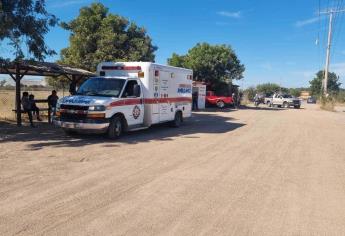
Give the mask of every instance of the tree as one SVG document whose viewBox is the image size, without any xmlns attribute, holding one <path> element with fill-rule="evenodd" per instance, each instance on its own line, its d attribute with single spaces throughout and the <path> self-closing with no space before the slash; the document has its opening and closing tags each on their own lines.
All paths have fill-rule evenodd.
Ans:
<svg viewBox="0 0 345 236">
<path fill-rule="evenodd" d="M 4 78 L 3 80 L 0 81 L 0 87 L 4 87 L 7 82 Z"/>
<path fill-rule="evenodd" d="M 174 66 L 189 68 L 193 70 L 194 80 L 205 82 L 212 85 L 217 88 L 217 84 L 229 84 L 233 80 L 238 80 L 243 78 L 243 73 L 245 69 L 244 65 L 240 61 L 235 53 L 230 46 L 226 45 L 211 45 L 207 43 L 198 43 L 197 45 L 188 51 L 187 55 L 179 55 L 175 53 L 168 60 L 168 64 Z"/>
<path fill-rule="evenodd" d="M 154 61 L 155 56 L 154 53 L 158 48 L 152 45 L 152 40 L 147 34 L 145 29 L 141 27 L 121 16 L 109 13 L 109 10 L 102 3 L 94 3 L 90 6 L 81 8 L 79 16 L 70 22 L 60 24 L 65 29 L 71 31 L 70 39 L 70 46 L 61 50 L 61 62 L 79 67 L 91 71 L 95 71 L 97 64 L 103 61 Z"/>
<path fill-rule="evenodd" d="M 295 97 L 299 97 L 301 94 L 302 89 L 298 88 L 290 88 L 289 91 L 290 94 Z"/>
<path fill-rule="evenodd" d="M 281 91 L 281 87 L 277 84 L 271 83 L 265 83 L 263 84 L 257 85 L 256 89 L 258 93 L 262 93 L 266 95 L 271 95 L 276 92 L 280 92 Z"/>
<path fill-rule="evenodd" d="M 256 88 L 251 86 L 244 90 L 244 94 L 245 96 L 248 100 L 249 101 L 253 101 L 256 94 Z"/>
<path fill-rule="evenodd" d="M 186 67 L 186 56 L 181 56 L 175 53 L 173 53 L 171 58 L 168 58 L 168 64 L 176 67 Z"/>
<path fill-rule="evenodd" d="M 315 78 L 311 81 L 309 82 L 310 84 L 310 88 L 312 95 L 316 96 L 320 96 L 322 93 L 322 86 L 325 72 L 321 70 L 317 73 Z M 341 84 L 339 81 L 339 77 L 334 73 L 333 72 L 329 72 L 328 77 L 328 84 L 327 82 L 328 93 L 332 94 L 336 94 L 339 92 Z"/>
<path fill-rule="evenodd" d="M 64 89 L 69 88 L 70 81 L 64 76 L 55 77 L 51 77 L 49 76 L 44 78 L 48 86 L 50 86 L 57 90 L 60 89 Z"/>
<path fill-rule="evenodd" d="M 54 51 L 48 48 L 44 40 L 44 35 L 49 31 L 49 27 L 54 27 L 57 23 L 57 18 L 53 15 L 48 13 L 45 8 L 45 0 L 0 0 L 0 40 L 2 43 L 5 39 L 9 40 L 9 44 L 14 49 L 13 53 L 16 59 L 25 58 L 24 51 L 28 51 L 32 59 L 44 60 L 46 56 L 56 54 Z"/>
</svg>

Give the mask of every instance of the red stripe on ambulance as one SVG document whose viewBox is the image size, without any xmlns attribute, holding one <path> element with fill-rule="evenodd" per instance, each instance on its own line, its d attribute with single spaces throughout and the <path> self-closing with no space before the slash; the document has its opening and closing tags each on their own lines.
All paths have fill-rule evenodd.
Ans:
<svg viewBox="0 0 345 236">
<path fill-rule="evenodd" d="M 186 97 L 177 97 L 175 98 L 151 98 L 143 99 L 144 104 L 155 104 L 168 103 L 185 102 L 190 103 L 192 102 L 192 98 Z M 122 106 L 134 105 L 138 105 L 142 103 L 142 99 L 123 99 L 125 100 L 116 101 L 111 103 L 110 105 L 111 107 Z"/>
</svg>

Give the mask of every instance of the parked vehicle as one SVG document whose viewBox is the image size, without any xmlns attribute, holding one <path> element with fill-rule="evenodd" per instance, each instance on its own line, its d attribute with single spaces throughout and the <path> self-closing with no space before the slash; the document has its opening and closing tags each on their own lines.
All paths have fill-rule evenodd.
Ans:
<svg viewBox="0 0 345 236">
<path fill-rule="evenodd" d="M 307 103 L 312 104 L 316 104 L 316 100 L 317 101 L 315 97 L 308 97 L 307 102 Z"/>
<path fill-rule="evenodd" d="M 281 107 L 288 108 L 291 106 L 292 106 L 297 109 L 299 109 L 301 105 L 301 103 L 300 99 L 296 98 L 291 95 L 285 94 L 274 94 L 271 99 L 267 101 L 267 105 L 271 107 L 272 106 L 277 106 Z"/>
<path fill-rule="evenodd" d="M 269 96 L 266 96 L 264 99 L 264 104 L 268 105 L 269 106 L 270 106 L 272 98 L 273 98 L 273 95 Z"/>
<path fill-rule="evenodd" d="M 232 97 L 230 96 L 218 96 L 212 91 L 207 91 L 206 94 L 206 104 L 209 106 L 214 106 L 214 105 L 218 107 L 219 108 L 223 108 L 226 106 L 230 105 L 234 105 L 234 102 Z"/>
<path fill-rule="evenodd" d="M 257 107 L 259 106 L 259 104 L 264 102 L 264 96 L 261 94 L 256 94 L 254 98 L 254 106 Z"/>
<path fill-rule="evenodd" d="M 254 102 L 254 106 L 257 107 L 259 106 L 261 102 L 259 101 L 261 100 L 255 100 Z"/>
<path fill-rule="evenodd" d="M 192 88 L 192 70 L 181 68 L 160 65 L 147 62 L 123 62 L 119 63 L 105 62 L 98 65 L 97 71 L 98 76 L 87 80 L 79 88 L 76 95 L 62 98 L 58 103 L 57 108 L 57 115 L 53 123 L 63 128 L 68 133 L 82 130 L 103 133 L 107 133 L 110 138 L 116 138 L 126 131 L 137 130 L 147 128 L 154 124 L 165 122 L 170 122 L 173 126 L 178 127 L 184 119 L 191 116 Z"/>
</svg>

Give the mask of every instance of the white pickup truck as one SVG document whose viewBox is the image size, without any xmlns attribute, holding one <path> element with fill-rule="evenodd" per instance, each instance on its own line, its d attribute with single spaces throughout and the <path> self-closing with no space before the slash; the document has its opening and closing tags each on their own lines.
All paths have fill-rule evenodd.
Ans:
<svg viewBox="0 0 345 236">
<path fill-rule="evenodd" d="M 291 95 L 285 94 L 276 94 L 271 98 L 266 98 L 267 100 L 265 101 L 266 103 L 269 107 L 276 106 L 281 107 L 288 108 L 292 106 L 297 109 L 298 109 L 301 107 L 301 103 L 300 99 L 296 98 Z"/>
</svg>

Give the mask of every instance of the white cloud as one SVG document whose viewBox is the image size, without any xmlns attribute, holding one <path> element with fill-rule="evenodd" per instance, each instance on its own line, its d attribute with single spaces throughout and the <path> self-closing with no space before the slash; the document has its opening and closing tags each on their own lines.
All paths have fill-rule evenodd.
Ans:
<svg viewBox="0 0 345 236">
<path fill-rule="evenodd" d="M 265 70 L 270 71 L 274 68 L 273 67 L 271 63 L 270 62 L 266 62 L 262 64 L 261 63 L 260 67 Z"/>
<path fill-rule="evenodd" d="M 313 18 L 311 18 L 306 20 L 298 21 L 296 22 L 295 26 L 297 27 L 301 27 L 315 23 L 320 19 L 317 17 Z"/>
<path fill-rule="evenodd" d="M 232 12 L 226 11 L 221 11 L 216 13 L 218 14 L 218 15 L 226 17 L 233 18 L 237 19 L 242 17 L 242 15 L 241 11 Z"/>
</svg>

